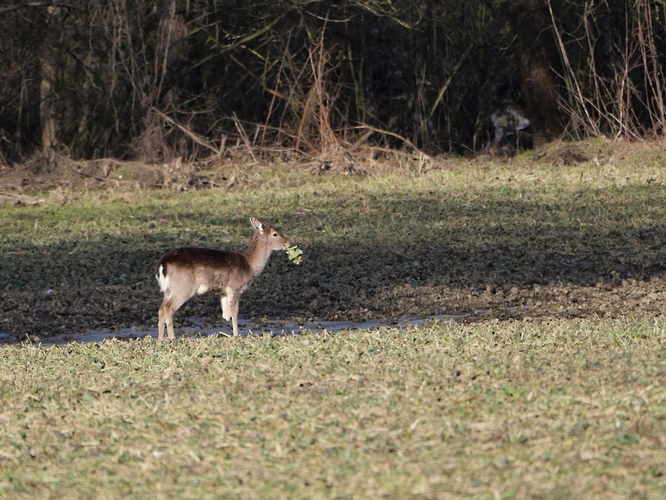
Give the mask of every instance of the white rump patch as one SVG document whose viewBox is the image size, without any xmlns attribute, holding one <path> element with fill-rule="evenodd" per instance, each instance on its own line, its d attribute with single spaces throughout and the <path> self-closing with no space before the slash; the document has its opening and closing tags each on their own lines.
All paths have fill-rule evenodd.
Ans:
<svg viewBox="0 0 666 500">
<path fill-rule="evenodd" d="M 158 270 L 158 273 L 156 277 L 158 281 L 160 287 L 161 293 L 165 294 L 169 291 L 170 287 L 169 280 L 167 276 L 165 276 L 164 271 L 164 267 L 165 266 L 161 265 Z"/>
</svg>

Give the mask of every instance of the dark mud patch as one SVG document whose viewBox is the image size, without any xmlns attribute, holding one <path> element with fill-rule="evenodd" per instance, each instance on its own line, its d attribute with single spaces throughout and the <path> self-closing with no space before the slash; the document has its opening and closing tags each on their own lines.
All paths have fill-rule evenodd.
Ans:
<svg viewBox="0 0 666 500">
<path fill-rule="evenodd" d="M 361 202 L 334 195 L 316 202 L 316 210 L 290 211 L 278 223 L 290 237 L 295 228 L 308 236 L 307 241 L 294 240 L 305 253 L 302 267 L 291 264 L 283 253 L 273 256 L 266 269 L 240 300 L 240 316 L 260 328 L 275 318 L 297 325 L 315 321 L 366 322 L 395 322 L 402 317 L 459 316 L 465 321 L 533 320 L 588 317 L 661 316 L 666 310 L 666 228 L 662 206 L 666 206 L 666 189 L 655 180 L 610 187 L 589 187 L 582 181 L 557 199 L 527 189 L 525 199 L 516 195 L 523 188 L 510 179 L 467 195 L 436 187 L 408 195 L 397 186 L 394 193 L 380 196 L 359 190 L 353 194 L 367 197 Z M 133 215 L 114 222 L 128 230 L 124 235 L 99 234 L 93 237 L 58 238 L 58 243 L 9 245 L 0 262 L 0 330 L 19 340 L 32 336 L 43 338 L 61 335 L 80 335 L 88 331 L 144 331 L 156 327 L 161 296 L 153 272 L 158 256 L 173 247 L 191 245 L 220 246 L 202 235 L 189 233 L 188 226 L 210 227 L 220 225 L 221 216 L 190 207 L 181 211 Z M 204 296 L 192 299 L 175 314 L 176 328 L 188 327 L 186 318 L 197 317 L 207 326 L 221 323 L 219 298 Z M 89 164 L 88 178 L 101 183 L 114 183 L 123 165 Z M 601 161 L 612 153 L 600 147 L 592 151 L 567 146 L 552 153 L 578 161 L 578 152 Z M 26 220 L 28 227 L 41 221 L 30 206 L 15 215 Z M 177 241 L 161 230 L 162 224 L 183 226 Z M 236 216 L 223 215 L 224 223 L 247 224 L 246 215 Z M 243 238 L 235 238 L 222 248 L 242 248 Z M 18 176 L 16 186 L 42 187 Z M 142 223 L 140 232 L 131 228 Z M 40 171 L 45 178 L 52 174 Z"/>
<path fill-rule="evenodd" d="M 397 322 L 403 315 L 424 318 L 441 315 L 463 317 L 463 321 L 486 320 L 638 316 L 661 316 L 666 309 L 666 282 L 662 252 L 654 249 L 666 240 L 666 230 L 655 228 L 648 232 L 622 235 L 582 234 L 560 229 L 570 251 L 564 253 L 530 233 L 510 234 L 509 243 L 498 234 L 496 246 L 467 244 L 465 237 L 455 245 L 446 245 L 456 239 L 443 235 L 394 248 L 383 248 L 357 241 L 344 244 L 302 246 L 305 254 L 303 266 L 295 266 L 279 251 L 241 299 L 240 317 L 261 328 L 276 318 L 297 325 L 315 321 L 370 322 Z M 115 332 L 127 328 L 141 331 L 156 327 L 161 296 L 153 274 L 155 262 L 164 249 L 155 236 L 145 235 L 139 245 L 136 239 L 104 236 L 95 241 L 73 241 L 52 246 L 15 248 L 0 261 L 3 289 L 0 293 L 0 329 L 19 341 L 31 335 L 41 338 L 66 334 L 82 334 L 90 330 Z M 191 299 L 175 315 L 176 328 L 188 327 L 186 318 L 197 317 L 206 325 L 216 325 L 222 320 L 218 297 L 202 296 Z"/>
</svg>

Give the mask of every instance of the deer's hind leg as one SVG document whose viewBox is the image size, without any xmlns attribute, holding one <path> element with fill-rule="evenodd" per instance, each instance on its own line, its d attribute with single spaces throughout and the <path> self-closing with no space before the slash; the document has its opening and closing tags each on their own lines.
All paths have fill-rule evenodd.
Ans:
<svg viewBox="0 0 666 500">
<path fill-rule="evenodd" d="M 170 339 L 175 339 L 175 334 L 173 326 L 173 315 L 193 294 L 176 293 L 164 296 L 163 302 L 159 309 L 159 316 L 158 339 L 160 342 L 164 337 L 164 327 L 166 326 L 168 337 Z"/>
</svg>

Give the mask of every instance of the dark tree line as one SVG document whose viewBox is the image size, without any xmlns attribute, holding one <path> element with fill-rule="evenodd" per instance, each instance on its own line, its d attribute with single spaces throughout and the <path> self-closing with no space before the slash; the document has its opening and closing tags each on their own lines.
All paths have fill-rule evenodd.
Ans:
<svg viewBox="0 0 666 500">
<path fill-rule="evenodd" d="M 520 110 L 531 121 L 530 136 L 537 145 L 564 134 L 574 137 L 603 135 L 639 139 L 663 134 L 666 123 L 663 64 L 666 51 L 666 12 L 661 1 L 485 0 L 319 0 L 96 0 L 38 1 L 17 0 L 0 7 L 0 162 L 20 162 L 35 154 L 64 153 L 74 158 L 133 157 L 162 162 L 178 156 L 187 161 L 221 153 L 230 140 L 247 146 L 259 154 L 290 150 L 313 155 L 333 146 L 355 146 L 366 140 L 394 147 L 410 143 L 429 152 L 448 151 L 457 153 L 485 148 L 494 140 L 492 113 L 511 107 Z"/>
</svg>

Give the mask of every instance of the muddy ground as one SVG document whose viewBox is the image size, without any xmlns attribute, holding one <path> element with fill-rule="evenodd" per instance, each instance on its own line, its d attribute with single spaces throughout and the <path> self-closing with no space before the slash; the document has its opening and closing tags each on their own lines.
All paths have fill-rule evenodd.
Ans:
<svg viewBox="0 0 666 500">
<path fill-rule="evenodd" d="M 583 234 L 562 227 L 562 238 L 568 238 L 567 251 L 533 243 L 540 239 L 539 228 L 524 227 L 509 235 L 502 226 L 486 229 L 504 243 L 492 246 L 478 245 L 465 247 L 440 239 L 413 241 L 397 248 L 379 248 L 361 242 L 304 247 L 305 255 L 303 266 L 293 266 L 282 252 L 274 256 L 264 272 L 241 299 L 240 317 L 259 323 L 277 318 L 294 322 L 318 320 L 392 320 L 402 316 L 461 315 L 461 321 L 536 320 L 555 318 L 638 316 L 661 316 L 666 309 L 666 266 L 659 251 L 666 240 L 666 227 L 653 227 L 648 231 L 632 229 L 623 234 L 610 234 L 601 229 Z M 111 236 L 103 240 L 71 242 L 48 248 L 18 248 L 3 257 L 0 272 L 6 282 L 0 294 L 0 331 L 22 341 L 28 334 L 33 339 L 92 330 L 155 327 L 161 297 L 153 275 L 153 266 L 162 251 L 152 235 L 146 235 L 144 245 Z M 74 173 L 64 185 L 62 172 L 6 171 L 0 180 L 6 200 L 28 205 L 39 200 L 23 193 L 47 188 L 68 197 L 82 182 L 117 183 L 118 177 L 104 175 L 104 165 L 96 165 L 87 173 Z M 193 299 L 177 312 L 176 327 L 190 326 L 187 317 L 201 318 L 206 325 L 223 323 L 218 298 L 205 296 Z M 124 178 L 125 181 L 164 185 L 164 172 L 141 170 L 141 178 Z M 222 185 L 232 177 L 197 179 L 196 173 L 181 174 L 191 188 L 197 183 Z M 237 242 L 236 249 L 243 250 L 243 241 Z M 297 217 L 288 223 L 297 224 Z"/>
</svg>

